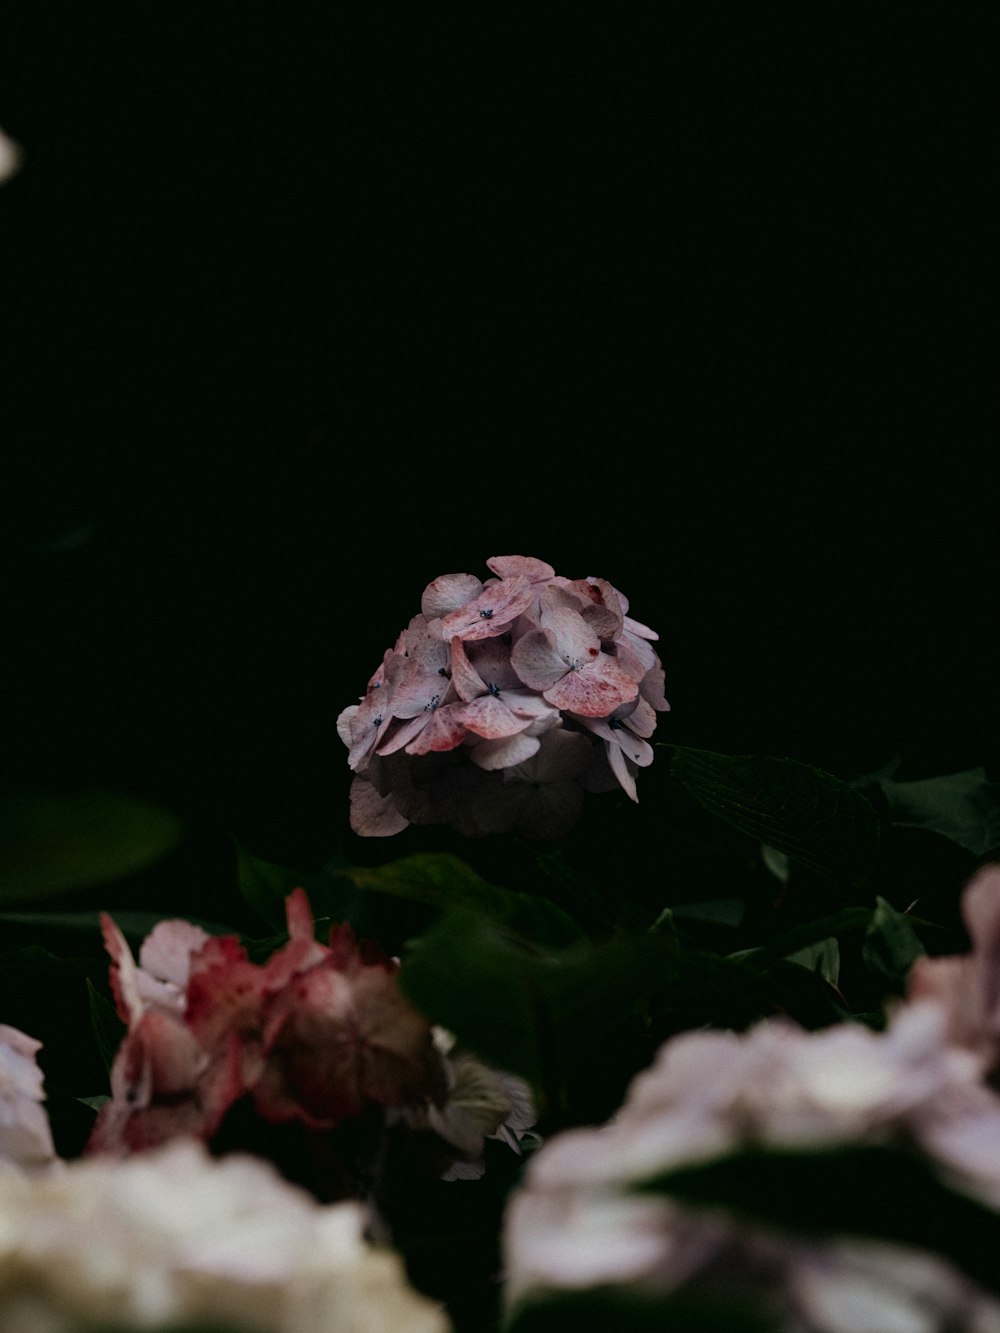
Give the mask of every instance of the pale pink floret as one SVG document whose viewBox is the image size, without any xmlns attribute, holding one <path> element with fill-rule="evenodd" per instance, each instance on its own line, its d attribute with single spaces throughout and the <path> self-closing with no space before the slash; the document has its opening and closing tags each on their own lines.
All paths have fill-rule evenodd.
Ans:
<svg viewBox="0 0 1000 1333">
<path fill-rule="evenodd" d="M 532 603 L 535 595 L 527 578 L 521 574 L 510 578 L 490 581 L 474 599 L 446 615 L 441 619 L 441 634 L 447 640 L 457 636 L 467 641 L 474 641 L 502 634 Z"/>
<path fill-rule="evenodd" d="M 490 639 L 468 650 L 462 640 L 457 637 L 451 641 L 453 683 L 464 704 L 455 713 L 461 723 L 478 736 L 490 740 L 509 737 L 526 730 L 533 722 L 558 713 L 553 707 L 533 691 L 525 687 L 511 665 L 509 648 L 496 639 Z"/>
<path fill-rule="evenodd" d="M 549 563 L 534 557 L 513 555 L 489 557 L 486 562 L 491 571 L 502 579 L 512 578 L 520 575 L 526 577 L 538 592 L 555 577 L 555 570 Z"/>
<path fill-rule="evenodd" d="M 457 573 L 441 576 L 432 581 L 425 589 L 421 599 L 421 611 L 428 620 L 441 618 L 475 600 L 483 590 L 483 582 L 471 574 Z"/>
<path fill-rule="evenodd" d="M 656 720 L 653 708 L 641 697 L 631 703 L 621 705 L 609 718 L 579 718 L 580 724 L 604 742 L 606 754 L 611 769 L 621 786 L 633 801 L 638 801 L 634 772 L 636 768 L 647 767 L 653 762 L 654 752 L 647 739 L 655 730 Z"/>
<path fill-rule="evenodd" d="M 601 651 L 601 640 L 579 613 L 564 605 L 546 604 L 547 593 L 542 598 L 541 629 L 527 632 L 513 647 L 511 661 L 520 679 L 527 685 L 541 693 L 545 700 L 560 710 L 588 717 L 606 717 L 622 704 L 637 698 L 638 684 L 618 663 L 614 657 Z"/>
</svg>

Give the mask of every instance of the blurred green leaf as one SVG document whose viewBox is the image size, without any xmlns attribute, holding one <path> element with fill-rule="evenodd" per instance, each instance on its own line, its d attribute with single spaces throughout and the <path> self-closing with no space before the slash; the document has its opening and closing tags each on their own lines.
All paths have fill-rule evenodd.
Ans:
<svg viewBox="0 0 1000 1333">
<path fill-rule="evenodd" d="M 789 857 L 783 852 L 765 843 L 761 843 L 761 857 L 766 868 L 782 885 L 786 884 L 790 877 L 790 864 Z"/>
<path fill-rule="evenodd" d="M 866 907 L 846 907 L 820 918 L 799 924 L 783 932 L 764 945 L 740 951 L 730 956 L 750 963 L 755 966 L 763 966 L 776 959 L 789 958 L 831 936 L 836 938 L 867 928 L 873 917 L 873 910 Z"/>
<path fill-rule="evenodd" d="M 77 1098 L 78 1102 L 96 1112 L 111 1099 L 110 1094 L 97 1094 L 97 1095 Z"/>
<path fill-rule="evenodd" d="M 97 989 L 88 977 L 86 983 L 93 1035 L 104 1067 L 109 1072 L 126 1030 L 126 1025 L 119 1016 L 113 1003 Z"/>
<path fill-rule="evenodd" d="M 814 872 L 855 885 L 863 883 L 873 867 L 878 847 L 880 821 L 870 800 L 850 784 L 814 767 L 786 758 L 728 755 L 672 745 L 671 774 L 702 806 L 733 827 Z"/>
<path fill-rule="evenodd" d="M 988 781 L 984 767 L 933 778 L 904 782 L 881 779 L 876 784 L 887 799 L 891 821 L 900 826 L 926 829 L 938 833 L 977 856 L 983 856 L 1000 845 L 1000 783 Z"/>
<path fill-rule="evenodd" d="M 304 887 L 308 893 L 310 887 L 304 880 L 311 877 L 305 877 L 295 870 L 271 863 L 252 854 L 237 842 L 237 883 L 240 894 L 267 925 L 279 931 L 286 927 L 285 898 L 297 887 Z M 314 913 L 317 909 L 310 892 Z"/>
<path fill-rule="evenodd" d="M 1000 1272 L 995 1259 L 1000 1250 L 1000 1213 L 945 1184 L 926 1159 L 914 1152 L 889 1147 L 864 1145 L 811 1151 L 751 1150 L 661 1174 L 641 1187 L 647 1192 L 664 1193 L 695 1207 L 723 1207 L 748 1220 L 805 1235 L 870 1237 L 912 1245 L 944 1256 L 973 1279 L 992 1291 L 1000 1291 Z"/>
<path fill-rule="evenodd" d="M 726 898 L 673 905 L 673 915 L 680 920 L 687 920 L 736 928 L 741 924 L 745 915 L 746 905 L 742 899 Z"/>
<path fill-rule="evenodd" d="M 595 1041 L 662 985 L 676 948 L 670 938 L 651 933 L 616 937 L 596 945 L 584 943 L 555 951 L 529 945 L 493 921 L 469 910 L 449 909 L 408 951 L 400 976 L 402 987 L 425 1016 L 456 1034 L 462 1042 L 499 1067 L 523 1076 L 538 1087 L 560 1083 L 566 1065 L 592 1055 Z"/>
<path fill-rule="evenodd" d="M 788 961 L 797 964 L 818 975 L 835 987 L 838 983 L 840 967 L 840 951 L 837 939 L 831 935 L 823 939 L 807 946 L 788 956 Z"/>
<path fill-rule="evenodd" d="M 865 934 L 862 946 L 862 961 L 873 975 L 888 983 L 891 990 L 898 994 L 903 993 L 907 976 L 913 963 L 926 952 L 909 917 L 896 909 L 882 897 L 877 897 L 875 910 Z"/>
<path fill-rule="evenodd" d="M 29 900 L 122 878 L 138 872 L 162 857 L 179 843 L 183 830 L 179 820 L 168 811 L 137 798 L 103 790 L 89 790 L 67 795 L 21 793 L 5 796 L 0 803 L 0 901 Z"/>
<path fill-rule="evenodd" d="M 571 943 L 583 938 L 581 928 L 564 910 L 542 896 L 513 891 L 490 884 L 457 856 L 431 853 L 408 856 L 379 867 L 347 867 L 338 874 L 363 890 L 413 900 L 440 910 L 457 908 L 474 911 L 504 925 L 533 942 L 557 945 Z"/>
</svg>

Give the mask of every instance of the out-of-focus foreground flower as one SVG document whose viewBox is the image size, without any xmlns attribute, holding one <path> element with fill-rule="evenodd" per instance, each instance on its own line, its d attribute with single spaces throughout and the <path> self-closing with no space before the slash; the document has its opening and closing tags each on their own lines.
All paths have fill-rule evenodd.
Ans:
<svg viewBox="0 0 1000 1333">
<path fill-rule="evenodd" d="M 44 1108 L 43 1074 L 37 1063 L 37 1053 L 41 1048 L 41 1043 L 16 1028 L 0 1024 L 0 1161 L 27 1169 L 51 1168 L 56 1159 L 49 1121 Z"/>
<path fill-rule="evenodd" d="M 505 1076 L 477 1062 L 474 1096 L 469 1096 L 460 1061 L 408 1001 L 398 985 L 398 964 L 344 926 L 332 927 L 328 945 L 316 941 L 312 914 L 304 890 L 296 889 L 286 900 L 289 940 L 263 964 L 253 963 L 236 937 L 211 936 L 185 920 L 161 921 L 142 944 L 138 966 L 112 918 L 103 917 L 104 938 L 112 960 L 111 983 L 118 1010 L 129 1029 L 111 1067 L 111 1099 L 100 1108 L 87 1150 L 125 1156 L 187 1135 L 211 1143 L 237 1104 L 250 1108 L 252 1120 L 261 1125 L 296 1126 L 320 1140 L 342 1125 L 364 1122 L 371 1131 L 373 1157 L 378 1155 L 383 1129 L 398 1124 L 434 1137 L 443 1170 L 462 1163 L 473 1167 L 482 1156 L 484 1136 L 501 1134 L 506 1122 L 521 1130 L 523 1116 Z M 336 1189 L 364 1194 L 365 1163 L 353 1160 L 340 1163 L 346 1172 Z"/>
<path fill-rule="evenodd" d="M 975 1054 L 981 1063 L 984 1077 L 995 1084 L 1000 1080 L 1000 865 L 993 863 L 982 867 L 967 884 L 962 895 L 962 915 L 970 937 L 971 949 L 967 954 L 919 958 L 909 973 L 907 991 L 910 1000 L 934 999 L 947 1013 L 949 1039 Z"/>
<path fill-rule="evenodd" d="M 365 1210 L 353 1201 L 320 1206 L 307 1192 L 285 1182 L 270 1164 L 249 1156 L 233 1155 L 217 1160 L 190 1138 L 125 1161 L 100 1158 L 73 1160 L 58 1174 L 30 1175 L 0 1169 L 0 1325 L 6 1333 L 78 1333 L 93 1327 L 158 1329 L 183 1323 L 216 1324 L 273 1333 L 444 1333 L 450 1324 L 437 1305 L 409 1287 L 401 1259 L 392 1251 L 364 1240 Z"/>
<path fill-rule="evenodd" d="M 893 1245 L 820 1243 L 749 1227 L 720 1211 L 696 1212 L 660 1196 L 633 1192 L 636 1186 L 676 1167 L 709 1161 L 751 1147 L 788 1150 L 870 1145 L 904 1148 L 922 1155 L 945 1181 L 1000 1210 L 1000 1099 L 982 1083 L 976 1058 L 946 1041 L 946 1014 L 935 1002 L 901 1005 L 883 1033 L 850 1023 L 811 1033 L 781 1019 L 766 1020 L 744 1034 L 706 1030 L 679 1035 L 665 1043 L 652 1067 L 634 1079 L 622 1109 L 605 1127 L 567 1131 L 550 1139 L 528 1162 L 523 1185 L 511 1199 L 504 1229 L 510 1305 L 552 1291 L 616 1284 L 652 1291 L 711 1289 L 713 1284 L 767 1294 L 788 1320 L 777 1327 L 826 1333 L 857 1333 L 858 1329 L 977 1327 L 969 1312 L 995 1321 L 980 1326 L 1000 1329 L 1000 1307 L 941 1260 Z M 923 1307 L 940 1311 L 940 1318 L 906 1322 L 906 1311 Z"/>
<path fill-rule="evenodd" d="M 20 169 L 22 161 L 22 152 L 18 145 L 12 140 L 0 128 L 0 185 L 11 177 Z"/>
<path fill-rule="evenodd" d="M 656 712 L 668 709 L 661 662 L 651 645 L 659 635 L 628 615 L 628 599 L 603 578 L 566 579 L 541 559 L 514 555 L 487 559 L 494 576 L 483 582 L 471 574 L 448 574 L 435 579 L 424 590 L 420 608 L 371 677 L 364 697 L 341 712 L 337 725 L 355 775 L 351 791 L 351 828 L 360 835 L 387 836 L 413 824 L 450 824 L 469 836 L 516 830 L 529 837 L 552 838 L 570 831 L 580 814 L 584 793 L 621 787 L 636 801 L 636 773 L 652 762 Z"/>
</svg>

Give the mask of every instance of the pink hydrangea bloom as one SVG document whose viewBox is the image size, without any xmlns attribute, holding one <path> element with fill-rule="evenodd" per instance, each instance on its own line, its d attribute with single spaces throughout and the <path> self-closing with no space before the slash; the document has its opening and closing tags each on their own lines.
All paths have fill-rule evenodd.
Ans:
<svg viewBox="0 0 1000 1333">
<path fill-rule="evenodd" d="M 424 589 L 418 613 L 386 653 L 360 700 L 341 711 L 337 724 L 354 776 L 350 799 L 351 829 L 364 836 L 389 836 L 412 824 L 448 823 L 470 836 L 514 830 L 538 839 L 563 836 L 580 816 L 584 794 L 619 787 L 637 801 L 636 774 L 652 762 L 656 713 L 668 710 L 662 665 L 652 645 L 658 634 L 629 615 L 629 600 L 604 578 L 562 578 L 549 563 L 528 555 L 491 556 L 486 563 L 494 576 L 483 581 L 468 572 L 439 576 Z"/>
</svg>

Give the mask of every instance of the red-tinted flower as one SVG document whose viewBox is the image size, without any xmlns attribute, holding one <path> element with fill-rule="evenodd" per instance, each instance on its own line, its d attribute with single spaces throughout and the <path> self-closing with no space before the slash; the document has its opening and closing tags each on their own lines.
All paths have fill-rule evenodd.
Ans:
<svg viewBox="0 0 1000 1333">
<path fill-rule="evenodd" d="M 109 916 L 102 918 L 116 1001 L 129 1029 L 112 1067 L 112 1098 L 99 1111 L 89 1150 L 126 1154 L 185 1134 L 211 1140 L 236 1102 L 248 1095 L 262 1119 L 327 1128 L 360 1114 L 366 1105 L 402 1105 L 414 1100 L 441 1100 L 446 1090 L 444 1069 L 428 1024 L 409 1004 L 398 986 L 396 966 L 371 947 L 358 943 L 349 927 L 333 927 L 328 945 L 316 941 L 312 916 L 304 890 L 298 888 L 286 901 L 289 941 L 262 964 L 252 963 L 236 936 L 209 936 L 181 921 L 158 925 L 160 953 L 165 942 L 190 945 L 185 959 L 175 947 L 173 954 L 176 994 L 161 995 L 151 984 L 157 980 L 136 965 L 123 937 Z"/>
</svg>

